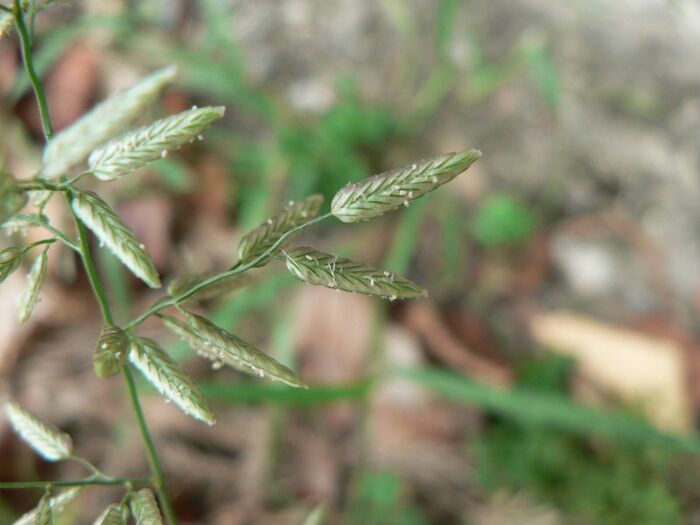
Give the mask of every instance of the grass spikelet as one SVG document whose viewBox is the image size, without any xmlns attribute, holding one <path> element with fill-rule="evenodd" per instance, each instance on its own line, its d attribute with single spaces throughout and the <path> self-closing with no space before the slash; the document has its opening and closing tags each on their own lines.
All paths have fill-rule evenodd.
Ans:
<svg viewBox="0 0 700 525">
<path fill-rule="evenodd" d="M 51 499 L 50 490 L 48 487 L 38 504 L 36 508 L 36 516 L 34 522 L 37 525 L 52 525 Z"/>
<path fill-rule="evenodd" d="M 15 403 L 6 403 L 5 411 L 12 426 L 16 433 L 40 455 L 48 461 L 57 461 L 67 459 L 72 455 L 72 441 L 69 435 L 60 431 L 57 427 L 41 420 L 33 414 Z"/>
<path fill-rule="evenodd" d="M 215 418 L 205 398 L 175 360 L 168 354 L 153 340 L 146 338 L 138 338 L 131 341 L 129 359 L 160 393 L 173 402 L 187 414 L 210 425 L 215 424 Z"/>
<path fill-rule="evenodd" d="M 150 162 L 167 155 L 168 151 L 178 148 L 183 144 L 194 140 L 209 125 L 223 116 L 224 108 L 220 106 L 193 109 L 155 121 L 151 124 L 127 133 L 94 150 L 89 156 L 88 161 L 89 170 L 98 178 L 105 181 L 113 180 L 144 166 Z"/>
<path fill-rule="evenodd" d="M 62 512 L 65 506 L 77 497 L 82 490 L 82 487 L 73 487 L 49 499 L 48 503 L 52 517 L 54 517 Z M 13 525 L 34 525 L 39 522 L 37 521 L 40 514 L 40 508 L 36 506 L 36 508 L 26 513 L 13 523 Z"/>
<path fill-rule="evenodd" d="M 350 223 L 367 220 L 404 206 L 409 206 L 410 202 L 430 192 L 453 179 L 468 168 L 482 156 L 480 150 L 471 150 L 443 155 L 420 161 L 414 164 L 379 174 L 355 183 L 348 184 L 339 190 L 334 197 L 331 206 L 331 213 L 341 221 Z"/>
<path fill-rule="evenodd" d="M 241 240 L 238 247 L 238 256 L 243 263 L 257 258 L 277 242 L 285 233 L 317 216 L 323 201 L 323 195 L 313 195 L 295 203 L 291 202 L 284 211 L 273 217 L 244 236 Z M 264 265 L 266 261 L 261 261 L 258 266 Z"/>
<path fill-rule="evenodd" d="M 29 318 L 39 298 L 39 294 L 45 279 L 47 267 L 48 255 L 48 249 L 45 249 L 34 261 L 28 277 L 28 281 L 27 286 L 21 300 L 19 308 L 19 321 L 24 322 Z"/>
<path fill-rule="evenodd" d="M 93 525 L 121 525 L 124 523 L 123 519 L 123 514 L 122 509 L 119 505 L 115 504 L 110 504 L 100 515 L 95 521 Z"/>
<path fill-rule="evenodd" d="M 308 284 L 317 285 L 349 292 L 354 292 L 386 298 L 391 300 L 400 299 L 413 299 L 427 296 L 427 291 L 412 281 L 387 271 L 383 271 L 349 259 L 326 253 L 307 247 L 297 247 L 285 252 L 287 268 L 294 277 Z"/>
<path fill-rule="evenodd" d="M 184 323 L 170 316 L 161 316 L 166 326 L 184 341 L 191 345 L 199 355 L 211 361 L 213 367 L 217 368 L 225 364 L 243 372 L 281 382 L 293 387 L 306 387 L 299 378 L 288 368 L 266 354 L 205 318 L 185 311 L 189 323 Z"/>
<path fill-rule="evenodd" d="M 157 288 L 161 286 L 159 275 L 150 257 L 135 235 L 99 196 L 92 192 L 75 192 L 72 202 L 72 207 L 76 214 L 86 225 L 120 260 L 131 272 L 153 288 Z"/>
<path fill-rule="evenodd" d="M 16 247 L 10 247 L 0 251 L 0 283 L 1 283 L 20 266 L 23 255 L 23 251 Z"/>
<path fill-rule="evenodd" d="M 120 133 L 155 101 L 164 88 L 174 80 L 177 70 L 173 65 L 154 72 L 129 88 L 114 94 L 103 101 L 68 127 L 57 134 L 48 142 L 43 153 L 42 177 L 51 179 L 67 173 L 69 169 L 83 161 L 94 149 Z"/>
<path fill-rule="evenodd" d="M 136 521 L 136 525 L 162 525 L 163 523 L 159 509 L 152 491 L 148 489 L 142 489 L 135 493 L 131 498 L 131 511 Z"/>
<path fill-rule="evenodd" d="M 129 352 L 129 339 L 127 334 L 120 328 L 114 325 L 108 324 L 103 327 L 99 337 L 95 344 L 93 355 L 93 365 L 95 373 L 99 378 L 106 378 L 111 377 L 119 373 L 126 362 Z"/>
</svg>

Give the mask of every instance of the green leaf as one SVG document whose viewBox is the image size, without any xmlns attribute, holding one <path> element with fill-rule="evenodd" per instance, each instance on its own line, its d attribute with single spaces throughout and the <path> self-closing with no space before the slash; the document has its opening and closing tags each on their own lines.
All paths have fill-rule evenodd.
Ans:
<svg viewBox="0 0 700 525">
<path fill-rule="evenodd" d="M 401 299 L 413 299 L 427 296 L 427 291 L 423 288 L 409 280 L 387 271 L 383 271 L 342 257 L 318 251 L 308 247 L 297 247 L 285 252 L 287 268 L 294 277 L 308 284 L 324 286 L 330 288 L 382 297 L 392 300 Z"/>
<path fill-rule="evenodd" d="M 121 371 L 128 357 L 129 351 L 129 338 L 126 332 L 120 328 L 111 324 L 107 324 L 102 329 L 93 351 L 93 366 L 96 375 L 101 378 L 106 378 L 114 376 Z"/>
<path fill-rule="evenodd" d="M 76 214 L 85 224 L 120 260 L 131 272 L 153 288 L 159 288 L 161 285 L 159 276 L 154 264 L 145 249 L 144 245 L 140 243 L 136 236 L 121 220 L 101 198 L 92 192 L 75 192 L 72 201 L 72 207 Z"/>
<path fill-rule="evenodd" d="M 23 255 L 23 251 L 16 247 L 10 247 L 0 251 L 0 283 L 4 282 L 10 274 L 17 270 L 21 263 Z"/>
<path fill-rule="evenodd" d="M 242 273 L 224 277 L 200 289 L 185 299 L 181 301 L 182 303 L 189 302 L 202 301 L 225 296 L 241 288 L 250 282 L 250 276 L 246 273 Z M 177 297 L 200 285 L 219 274 L 212 273 L 203 275 L 185 275 L 174 279 L 168 286 L 168 294 L 172 297 Z"/>
<path fill-rule="evenodd" d="M 45 279 L 47 267 L 48 255 L 48 247 L 34 260 L 32 267 L 28 276 L 28 281 L 26 290 L 22 297 L 19 308 L 19 318 L 20 322 L 25 322 L 30 316 L 39 298 L 39 294 Z"/>
<path fill-rule="evenodd" d="M 42 178 L 53 178 L 66 174 L 70 168 L 83 161 L 90 152 L 116 135 L 124 131 L 124 128 L 144 112 L 154 101 L 166 86 L 172 82 L 177 72 L 175 67 L 171 66 L 156 71 L 128 89 L 114 94 L 99 104 L 68 127 L 52 137 L 44 149 L 43 158 Z"/>
<path fill-rule="evenodd" d="M 168 328 L 184 341 L 191 345 L 199 355 L 213 362 L 215 367 L 225 364 L 241 371 L 284 383 L 294 387 L 301 387 L 305 386 L 291 370 L 256 348 L 208 320 L 195 314 L 185 312 L 188 319 L 189 325 L 171 317 L 162 314 L 161 318 Z"/>
<path fill-rule="evenodd" d="M 67 504 L 77 497 L 82 490 L 82 487 L 74 487 L 63 492 L 49 500 L 49 505 L 53 518 L 62 511 Z M 22 515 L 13 525 L 35 525 L 42 509 L 38 507 Z"/>
<path fill-rule="evenodd" d="M 197 138 L 204 129 L 224 115 L 224 108 L 220 106 L 193 109 L 158 120 L 148 125 L 125 134 L 93 151 L 88 158 L 89 169 L 97 178 L 107 181 L 115 179 L 128 174 L 159 158 L 166 156 L 168 151 L 178 148 L 186 142 L 190 142 Z"/>
<path fill-rule="evenodd" d="M 180 407 L 185 413 L 210 425 L 215 424 L 215 418 L 206 400 L 189 377 L 185 373 L 174 359 L 169 355 L 153 340 L 146 338 L 137 338 L 132 340 L 129 357 L 131 361 L 160 393 Z"/>
<path fill-rule="evenodd" d="M 255 259 L 264 253 L 271 247 L 287 232 L 305 223 L 317 216 L 323 201 L 322 195 L 313 195 L 295 203 L 291 201 L 283 212 L 273 217 L 244 236 L 241 240 L 238 247 L 238 254 L 242 264 Z M 257 266 L 264 265 L 266 260 L 258 262 Z"/>
<path fill-rule="evenodd" d="M 131 497 L 131 507 L 132 513 L 136 521 L 136 525 L 162 525 L 163 521 L 157 504 L 154 496 L 151 490 L 147 489 L 140 490 Z"/>
<path fill-rule="evenodd" d="M 410 202 L 430 192 L 453 179 L 468 168 L 482 156 L 480 151 L 472 149 L 467 151 L 443 155 L 420 161 L 414 164 L 373 176 L 359 182 L 346 185 L 337 192 L 331 204 L 331 213 L 344 222 L 357 222 L 367 220 L 404 206 L 409 206 Z"/>
<path fill-rule="evenodd" d="M 72 441 L 69 435 L 60 431 L 57 427 L 41 420 L 36 416 L 15 403 L 7 403 L 4 408 L 10 423 L 17 434 L 39 454 L 48 461 L 57 461 L 70 458 L 72 454 Z"/>
</svg>

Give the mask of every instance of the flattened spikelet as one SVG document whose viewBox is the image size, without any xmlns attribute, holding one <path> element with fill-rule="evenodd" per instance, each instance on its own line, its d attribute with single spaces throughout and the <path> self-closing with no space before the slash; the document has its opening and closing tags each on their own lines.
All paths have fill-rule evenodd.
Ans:
<svg viewBox="0 0 700 525">
<path fill-rule="evenodd" d="M 17 434 L 39 454 L 48 461 L 56 461 L 69 458 L 72 453 L 72 441 L 69 435 L 62 432 L 52 424 L 43 421 L 30 412 L 24 409 L 15 403 L 6 403 L 5 411 L 13 428 Z"/>
<path fill-rule="evenodd" d="M 244 236 L 241 240 L 238 247 L 238 253 L 240 260 L 244 263 L 252 260 L 260 256 L 277 242 L 285 233 L 317 216 L 323 201 L 323 195 L 313 195 L 294 203 L 290 203 L 284 211 L 270 219 Z M 266 261 L 262 260 L 257 266 L 263 265 Z"/>
<path fill-rule="evenodd" d="M 166 353 L 155 341 L 145 338 L 137 338 L 131 342 L 129 359 L 142 373 L 160 393 L 180 407 L 185 413 L 210 425 L 214 424 L 215 418 L 205 398 L 175 360 Z"/>
<path fill-rule="evenodd" d="M 47 250 L 44 250 L 34 261 L 28 277 L 28 282 L 19 307 L 19 318 L 20 322 L 25 322 L 30 316 L 39 298 L 39 294 L 45 278 L 48 258 Z"/>
<path fill-rule="evenodd" d="M 50 492 L 51 491 L 47 490 L 39 502 L 36 508 L 36 516 L 34 521 L 35 525 L 52 525 L 51 498 Z"/>
<path fill-rule="evenodd" d="M 67 490 L 54 497 L 50 498 L 49 505 L 51 513 L 54 517 L 64 510 L 65 505 L 72 501 L 81 491 L 83 487 L 75 487 Z M 26 513 L 17 520 L 13 525 L 36 525 L 39 512 L 39 507 L 36 508 Z"/>
<path fill-rule="evenodd" d="M 122 509 L 119 505 L 115 504 L 110 504 L 100 515 L 95 521 L 93 525 L 122 525 L 123 522 L 122 517 Z"/>
<path fill-rule="evenodd" d="M 120 372 L 128 357 L 129 351 L 129 338 L 125 331 L 114 325 L 108 324 L 103 327 L 99 337 L 95 344 L 93 355 L 93 364 L 95 373 L 98 377 L 103 378 L 111 377 Z"/>
<path fill-rule="evenodd" d="M 159 276 L 154 264 L 143 246 L 134 234 L 99 196 L 92 192 L 75 192 L 72 202 L 72 207 L 76 214 L 95 235 L 112 251 L 131 272 L 153 288 L 159 288 L 161 285 Z"/>
<path fill-rule="evenodd" d="M 1 283 L 20 266 L 23 255 L 23 251 L 16 247 L 10 247 L 0 251 L 0 283 Z"/>
<path fill-rule="evenodd" d="M 172 317 L 163 315 L 161 317 L 168 328 L 184 341 L 191 345 L 199 355 L 211 361 L 216 367 L 225 364 L 243 372 L 252 374 L 295 387 L 304 387 L 304 385 L 292 371 L 271 357 L 244 341 L 208 320 L 198 315 L 186 312 L 188 323 L 184 323 Z"/>
<path fill-rule="evenodd" d="M 189 302 L 202 301 L 225 296 L 239 289 L 249 283 L 250 279 L 249 275 L 243 273 L 225 277 L 200 289 L 187 298 L 181 301 L 182 303 Z M 206 274 L 204 275 L 185 275 L 174 279 L 168 286 L 168 294 L 172 297 L 177 297 L 216 276 L 218 274 Z"/>
<path fill-rule="evenodd" d="M 306 283 L 350 292 L 354 292 L 386 298 L 391 300 L 400 299 L 413 299 L 427 296 L 427 291 L 423 288 L 409 280 L 387 271 L 383 271 L 361 263 L 306 247 L 297 247 L 285 252 L 287 268 L 293 276 Z"/>
<path fill-rule="evenodd" d="M 83 161 L 94 149 L 120 133 L 152 104 L 165 87 L 172 82 L 176 75 L 177 70 L 173 65 L 156 71 L 129 88 L 114 94 L 97 105 L 67 128 L 58 133 L 49 141 L 44 150 L 42 178 L 54 178 L 66 173 L 72 167 Z"/>
<path fill-rule="evenodd" d="M 195 139 L 209 125 L 223 116 L 224 112 L 224 107 L 205 107 L 198 109 L 193 109 L 156 121 L 151 124 L 130 132 L 98 148 L 91 153 L 88 160 L 89 169 L 98 178 L 106 181 L 118 178 L 146 165 L 150 162 L 167 155 L 167 152 Z"/>
<path fill-rule="evenodd" d="M 163 521 L 157 504 L 154 496 L 151 490 L 147 489 L 141 489 L 131 497 L 131 507 L 132 513 L 136 521 L 136 525 L 162 525 Z"/>
<path fill-rule="evenodd" d="M 326 511 L 326 507 L 325 502 L 322 502 L 317 505 L 307 517 L 304 521 L 303 525 L 322 525 L 325 523 Z"/>
<path fill-rule="evenodd" d="M 379 174 L 358 182 L 349 184 L 340 189 L 334 197 L 331 206 L 331 213 L 344 222 L 357 222 L 367 220 L 382 215 L 387 212 L 408 205 L 414 200 L 450 181 L 468 168 L 482 155 L 477 149 L 462 152 L 443 155 L 420 161 L 411 165 Z"/>
</svg>

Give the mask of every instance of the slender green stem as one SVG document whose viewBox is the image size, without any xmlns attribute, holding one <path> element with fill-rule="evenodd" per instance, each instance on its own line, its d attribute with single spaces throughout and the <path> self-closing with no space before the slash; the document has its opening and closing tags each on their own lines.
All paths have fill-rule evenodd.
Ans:
<svg viewBox="0 0 700 525">
<path fill-rule="evenodd" d="M 123 369 L 127 384 L 129 395 L 145 445 L 154 480 L 156 491 L 163 510 L 170 525 L 177 525 L 177 520 L 165 484 L 162 469 L 140 405 L 138 394 L 129 368 L 126 365 Z M 40 80 L 35 71 L 32 60 L 30 40 L 19 0 L 15 0 L 14 7 L 14 16 L 17 28 L 20 35 L 24 66 L 29 77 L 39 106 L 44 134 L 47 141 L 51 138 L 53 132 L 45 92 Z M 73 212 L 71 204 L 72 198 L 72 190 L 67 184 L 65 194 L 69 207 L 75 219 L 79 235 L 81 256 L 92 288 L 99 303 L 103 318 L 106 323 L 113 323 L 113 318 L 106 294 L 97 274 L 90 252 L 87 231 L 83 223 Z M 103 484 L 115 484 L 111 481 Z"/>
<path fill-rule="evenodd" d="M 22 56 L 26 71 L 36 94 L 44 134 L 48 140 L 53 134 L 53 129 L 51 123 L 46 96 L 43 87 L 34 67 L 31 52 L 31 40 L 28 29 L 25 22 L 20 0 L 14 0 L 14 16 L 17 28 L 20 38 Z"/>
<path fill-rule="evenodd" d="M 14 217 L 18 220 L 26 222 L 36 226 L 40 226 L 52 233 L 71 249 L 81 254 L 80 246 L 62 232 L 49 223 L 48 221 L 44 220 L 37 216 L 22 214 L 18 214 Z"/>
<path fill-rule="evenodd" d="M 138 397 L 136 385 L 132 374 L 127 365 L 123 369 L 125 379 L 132 403 L 133 409 L 137 419 L 144 443 L 146 447 L 148 459 L 153 473 L 155 486 L 162 509 L 168 522 L 172 525 L 177 524 L 177 519 L 164 484 L 164 478 L 162 468 L 152 439 L 149 433 L 141 406 Z"/>
<path fill-rule="evenodd" d="M 284 234 L 268 249 L 256 258 L 245 264 L 237 263 L 227 271 L 213 276 L 205 280 L 188 290 L 175 297 L 167 298 L 161 298 L 143 312 L 137 317 L 125 325 L 125 329 L 131 329 L 144 321 L 149 317 L 168 307 L 174 306 L 190 297 L 198 291 L 211 285 L 221 280 L 244 272 L 256 266 L 274 253 L 288 237 L 304 229 L 320 222 L 332 216 L 330 212 L 309 221 L 290 230 Z"/>
<path fill-rule="evenodd" d="M 110 478 L 106 479 L 90 477 L 85 479 L 68 481 L 37 481 L 15 482 L 0 482 L 0 490 L 20 489 L 43 488 L 49 485 L 56 487 L 86 486 L 91 485 L 125 485 L 129 484 L 152 485 L 151 479 L 137 478 Z"/>
</svg>

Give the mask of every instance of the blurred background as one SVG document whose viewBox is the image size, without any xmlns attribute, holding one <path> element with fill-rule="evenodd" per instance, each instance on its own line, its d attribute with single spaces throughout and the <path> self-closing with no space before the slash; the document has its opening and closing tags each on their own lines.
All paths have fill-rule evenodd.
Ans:
<svg viewBox="0 0 700 525">
<path fill-rule="evenodd" d="M 290 200 L 317 192 L 329 199 L 342 184 L 437 154 L 476 146 L 484 158 L 456 180 L 407 209 L 362 225 L 327 224 L 303 236 L 302 242 L 406 275 L 430 290 L 429 300 L 386 304 L 360 296 L 300 285 L 277 262 L 236 295 L 201 305 L 216 322 L 294 367 L 313 388 L 302 392 L 254 380 L 230 370 L 213 370 L 153 320 L 139 330 L 167 346 L 211 399 L 220 422 L 211 429 L 190 419 L 144 386 L 144 405 L 182 523 L 298 525 L 318 501 L 328 502 L 330 524 L 403 525 L 442 524 L 508 525 L 700 523 L 700 440 L 695 432 L 700 396 L 700 5 L 694 0 L 147 0 L 64 0 L 51 5 L 36 18 L 35 62 L 45 83 L 55 128 L 65 127 L 101 99 L 162 65 L 177 64 L 180 78 L 143 122 L 197 105 L 226 105 L 226 115 L 206 136 L 137 174 L 98 187 L 147 246 L 166 281 L 178 274 L 221 270 L 233 264 L 237 240 Z M 29 323 L 17 324 L 16 304 L 25 283 L 26 268 L 0 287 L 0 398 L 11 397 L 72 434 L 77 451 L 113 475 L 143 476 L 148 467 L 121 381 L 95 378 L 90 355 L 102 322 L 87 282 L 72 255 L 55 247 L 41 302 Z M 12 33 L 0 40 L 0 165 L 21 179 L 37 171 L 43 144 L 37 111 Z M 0 423 L 0 480 L 74 479 L 84 474 L 78 465 L 44 463 L 14 436 L 4 419 Z M 128 320 L 158 296 L 135 280 L 103 249 L 98 262 L 120 321 Z M 90 489 L 67 512 L 66 523 L 89 523 L 120 491 Z M 4 491 L 0 493 L 0 524 L 36 505 L 42 491 Z M 47 207 L 52 220 L 70 231 L 71 220 L 59 198 Z M 3 247 L 23 237 L 10 232 Z"/>
</svg>

